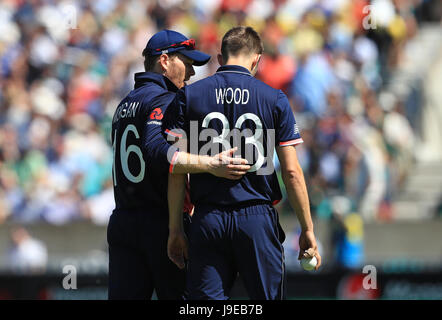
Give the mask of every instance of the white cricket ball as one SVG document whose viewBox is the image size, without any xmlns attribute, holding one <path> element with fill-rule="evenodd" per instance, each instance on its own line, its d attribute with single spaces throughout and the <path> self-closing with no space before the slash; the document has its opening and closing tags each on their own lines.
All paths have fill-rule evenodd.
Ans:
<svg viewBox="0 0 442 320">
<path fill-rule="evenodd" d="M 317 259 L 315 256 L 311 258 L 304 258 L 306 257 L 301 258 L 300 263 L 303 269 L 307 271 L 315 270 L 314 269 L 317 264 Z"/>
</svg>

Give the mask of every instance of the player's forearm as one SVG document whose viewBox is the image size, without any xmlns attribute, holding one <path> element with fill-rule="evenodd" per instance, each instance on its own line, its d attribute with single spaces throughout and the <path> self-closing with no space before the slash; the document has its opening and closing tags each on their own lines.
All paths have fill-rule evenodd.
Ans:
<svg viewBox="0 0 442 320">
<path fill-rule="evenodd" d="M 311 216 L 310 209 L 308 194 L 302 169 L 298 164 L 293 170 L 282 172 L 282 176 L 286 189 L 289 201 L 296 214 L 302 229 L 302 231 L 313 231 L 313 224 Z"/>
<path fill-rule="evenodd" d="M 185 182 L 186 176 L 183 174 L 169 174 L 168 183 L 168 195 L 169 217 L 169 229 L 171 232 L 182 231 L 183 229 L 183 217 L 182 219 L 184 201 L 185 195 Z"/>
<path fill-rule="evenodd" d="M 177 156 L 173 165 L 173 174 L 177 174 L 192 173 L 190 174 L 208 172 L 210 171 L 210 162 L 211 158 L 208 156 L 201 156 L 184 152 L 178 152 Z"/>
</svg>

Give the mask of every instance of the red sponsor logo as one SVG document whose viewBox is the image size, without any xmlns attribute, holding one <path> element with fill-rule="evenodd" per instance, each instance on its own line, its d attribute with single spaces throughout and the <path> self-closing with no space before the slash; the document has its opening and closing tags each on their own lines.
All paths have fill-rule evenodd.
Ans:
<svg viewBox="0 0 442 320">
<path fill-rule="evenodd" d="M 149 117 L 152 120 L 161 120 L 163 118 L 163 114 L 161 108 L 155 108 L 152 112 Z"/>
</svg>

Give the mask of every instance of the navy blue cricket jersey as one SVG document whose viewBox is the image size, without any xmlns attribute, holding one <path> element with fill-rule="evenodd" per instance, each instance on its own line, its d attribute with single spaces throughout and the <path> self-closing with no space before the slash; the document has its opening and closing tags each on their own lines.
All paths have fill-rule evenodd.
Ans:
<svg viewBox="0 0 442 320">
<path fill-rule="evenodd" d="M 282 197 L 276 173 L 272 168 L 274 146 L 284 146 L 295 145 L 302 142 L 290 104 L 284 93 L 269 86 L 252 76 L 246 68 L 234 65 L 227 65 L 219 68 L 214 75 L 179 90 L 173 104 L 169 107 L 164 119 L 165 132 L 174 136 L 186 135 L 189 153 L 193 153 L 213 155 L 230 147 L 239 147 L 240 151 L 236 155 L 247 159 L 254 166 L 241 180 L 229 180 L 206 174 L 190 175 L 190 186 L 191 202 L 195 204 L 234 206 L 243 203 L 258 201 L 277 203 Z"/>
<path fill-rule="evenodd" d="M 167 186 L 169 166 L 167 160 L 159 161 L 147 156 L 148 145 L 154 144 L 159 140 L 163 141 L 161 126 L 161 120 L 166 109 L 173 100 L 178 89 L 170 80 L 160 74 L 149 72 L 135 73 L 135 88 L 121 101 L 116 110 L 112 122 L 112 142 L 114 158 L 113 171 L 114 194 L 117 211 L 135 211 L 162 212 L 167 217 L 168 208 L 167 201 Z"/>
</svg>

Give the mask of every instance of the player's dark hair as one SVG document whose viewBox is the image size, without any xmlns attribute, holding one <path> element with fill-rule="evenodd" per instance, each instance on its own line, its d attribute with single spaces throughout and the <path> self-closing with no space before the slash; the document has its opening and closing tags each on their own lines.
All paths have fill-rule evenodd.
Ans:
<svg viewBox="0 0 442 320">
<path fill-rule="evenodd" d="M 225 34 L 222 40 L 221 52 L 224 62 L 228 60 L 230 56 L 237 56 L 240 54 L 251 54 L 253 53 L 262 54 L 264 50 L 264 47 L 261 39 L 258 33 L 251 27 L 239 26 L 231 29 Z"/>
<path fill-rule="evenodd" d="M 151 71 L 153 71 L 157 62 L 161 55 L 157 55 L 153 56 L 149 55 L 145 55 L 143 51 L 143 57 L 145 58 L 144 63 L 144 67 L 146 72 Z M 172 58 L 178 54 L 177 52 L 172 52 L 174 53 L 168 53 L 166 54 L 170 57 L 168 58 Z"/>
</svg>

